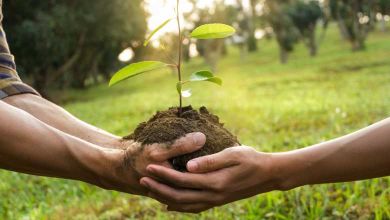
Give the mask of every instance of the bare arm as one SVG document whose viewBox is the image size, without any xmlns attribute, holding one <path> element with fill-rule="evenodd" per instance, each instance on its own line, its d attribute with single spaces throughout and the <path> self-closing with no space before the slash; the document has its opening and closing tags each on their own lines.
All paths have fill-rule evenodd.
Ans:
<svg viewBox="0 0 390 220">
<path fill-rule="evenodd" d="M 145 168 L 149 163 L 158 164 L 169 167 L 168 160 L 173 157 L 198 150 L 203 146 L 205 139 L 204 135 L 198 133 L 190 134 L 179 140 L 170 148 L 161 144 L 155 144 L 147 146 L 142 146 L 138 143 L 133 142 L 128 144 L 127 149 L 111 149 L 103 148 L 63 132 L 42 122 L 23 110 L 14 107 L 0 100 L 0 168 L 36 175 L 46 176 L 78 180 L 93 184 L 106 189 L 110 189 L 135 194 L 145 195 L 146 191 L 139 183 L 139 177 L 140 173 L 144 173 Z"/>
<path fill-rule="evenodd" d="M 95 127 L 78 119 L 65 110 L 59 106 L 41 97 L 31 94 L 22 94 L 8 97 L 4 99 L 5 102 L 13 106 L 23 110 L 31 114 L 36 118 L 49 125 L 71 135 L 82 139 L 94 144 L 101 146 L 113 148 L 118 148 L 123 147 L 120 141 L 122 139 L 119 137 L 111 134 L 101 129 Z"/>
<path fill-rule="evenodd" d="M 99 176 L 99 172 L 103 172 L 104 163 L 102 164 L 104 153 L 103 149 L 62 132 L 38 120 L 26 112 L 11 106 L 1 101 L 0 102 L 0 167 L 12 170 L 31 174 L 66 178 L 78 180 L 96 184 Z"/>
<path fill-rule="evenodd" d="M 294 151 L 282 153 L 264 153 L 258 152 L 248 147 L 236 147 L 225 150 L 219 153 L 192 160 L 186 166 L 191 173 L 180 173 L 160 166 L 150 165 L 147 169 L 151 175 L 163 180 L 165 184 L 148 177 L 142 178 L 141 183 L 152 191 L 151 196 L 168 205 L 169 210 L 189 212 L 199 212 L 217 206 L 273 190 L 286 190 L 305 185 L 360 180 L 390 175 L 390 117 L 364 129 L 337 139 Z M 183 189 L 171 187 L 173 184 Z"/>
<path fill-rule="evenodd" d="M 276 171 L 279 171 L 281 179 L 283 179 L 283 186 L 288 189 L 303 185 L 325 183 L 340 182 L 360 180 L 390 175 L 390 118 L 382 121 L 356 132 L 337 139 L 305 148 L 289 152 L 277 154 L 274 156 Z"/>
</svg>

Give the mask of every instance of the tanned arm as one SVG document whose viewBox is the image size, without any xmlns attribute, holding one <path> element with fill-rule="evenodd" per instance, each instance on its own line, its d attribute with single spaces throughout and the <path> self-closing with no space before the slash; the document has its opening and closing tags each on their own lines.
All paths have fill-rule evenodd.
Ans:
<svg viewBox="0 0 390 220">
<path fill-rule="evenodd" d="M 210 208 L 253 196 L 258 194 L 275 190 L 287 190 L 304 185 L 353 181 L 386 176 L 390 175 L 390 117 L 366 128 L 340 138 L 301 149 L 283 153 L 260 153 L 249 147 L 237 147 L 229 148 L 219 153 L 192 160 L 187 165 L 187 169 L 192 173 L 182 173 L 156 165 L 150 165 L 146 168 L 150 175 L 161 180 L 157 181 L 149 177 L 142 178 L 141 183 L 152 191 L 151 196 L 168 205 L 168 209 L 176 211 L 189 212 L 199 212 Z"/>
<path fill-rule="evenodd" d="M 22 110 L 0 101 L 0 168 L 35 175 L 54 177 L 83 181 L 107 189 L 119 191 L 134 194 L 145 195 L 147 191 L 144 187 L 139 184 L 140 173 L 145 173 L 146 166 L 150 164 L 158 164 L 169 167 L 168 159 L 198 150 L 202 147 L 205 142 L 205 136 L 200 133 L 189 134 L 175 142 L 171 148 L 163 144 L 155 144 L 146 146 L 142 146 L 138 143 L 134 142 L 129 143 L 126 149 L 113 149 L 103 148 L 61 131 L 39 120 L 30 114 Z"/>
<path fill-rule="evenodd" d="M 124 147 L 120 137 L 114 135 L 80 120 L 59 106 L 39 96 L 31 94 L 21 94 L 19 95 L 11 96 L 4 99 L 5 102 L 17 108 L 24 110 L 43 122 L 68 134 L 98 145 L 111 148 L 122 148 Z"/>
</svg>

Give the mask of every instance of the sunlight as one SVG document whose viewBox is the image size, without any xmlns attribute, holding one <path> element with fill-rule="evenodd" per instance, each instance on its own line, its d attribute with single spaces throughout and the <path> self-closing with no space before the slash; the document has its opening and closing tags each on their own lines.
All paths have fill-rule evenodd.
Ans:
<svg viewBox="0 0 390 220">
<path fill-rule="evenodd" d="M 145 0 L 145 8 L 150 14 L 148 21 L 148 29 L 153 30 L 159 26 L 162 22 L 170 18 L 175 18 L 176 14 L 175 10 L 176 10 L 176 0 Z M 166 33 L 171 32 L 177 32 L 177 24 L 175 21 L 171 21 L 167 26 L 153 37 L 154 40 L 162 36 Z M 180 9 L 181 13 L 186 13 L 191 11 L 193 7 L 191 3 L 187 0 L 180 0 Z M 215 0 L 198 0 L 196 3 L 196 7 L 201 8 L 208 8 L 214 5 Z M 236 0 L 225 0 L 224 3 L 228 5 L 232 5 L 236 4 Z M 243 0 L 243 6 L 248 9 L 249 6 L 249 0 Z M 185 27 L 187 22 L 183 21 Z M 191 26 L 186 28 L 192 28 Z"/>
<path fill-rule="evenodd" d="M 122 62 L 127 62 L 131 60 L 134 56 L 135 55 L 132 49 L 130 48 L 125 49 L 123 52 L 122 52 L 119 54 L 118 59 Z"/>
<path fill-rule="evenodd" d="M 149 30 L 153 30 L 159 26 L 162 22 L 170 18 L 175 18 L 176 14 L 175 9 L 176 11 L 176 1 L 172 0 L 146 0 L 145 3 L 146 10 L 151 14 L 148 20 L 148 26 Z M 158 38 L 168 32 L 172 32 L 177 31 L 177 22 L 171 21 L 167 26 L 154 36 L 152 40 Z M 188 12 L 192 10 L 192 4 L 185 0 L 181 0 L 180 7 L 181 12 L 184 13 Z"/>
</svg>

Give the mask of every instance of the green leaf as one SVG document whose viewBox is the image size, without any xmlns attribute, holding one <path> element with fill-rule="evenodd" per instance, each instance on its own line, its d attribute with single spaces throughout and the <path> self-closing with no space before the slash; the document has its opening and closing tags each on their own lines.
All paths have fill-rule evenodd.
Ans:
<svg viewBox="0 0 390 220">
<path fill-rule="evenodd" d="M 138 75 L 143 73 L 152 71 L 158 69 L 164 68 L 164 67 L 168 66 L 168 65 L 162 62 L 156 61 L 142 61 L 144 62 L 134 63 L 129 65 L 123 68 L 116 73 L 114 75 L 111 79 L 109 83 L 110 87 L 124 80 Z"/>
<path fill-rule="evenodd" d="M 170 19 L 168 19 L 165 21 L 154 30 L 152 32 L 147 38 L 144 43 L 144 46 L 147 46 L 152 38 L 155 34 L 169 23 L 172 19 L 171 17 Z"/>
<path fill-rule="evenodd" d="M 179 82 L 176 84 L 176 88 L 179 95 L 181 94 L 182 90 L 182 84 L 183 83 Z"/>
<path fill-rule="evenodd" d="M 236 31 L 234 28 L 228 25 L 215 23 L 216 24 L 206 24 L 201 26 L 197 28 L 191 33 L 191 37 L 199 39 L 212 39 L 225 38 L 230 36 L 234 34 Z"/>
<path fill-rule="evenodd" d="M 196 72 L 192 74 L 189 81 L 191 82 L 202 81 L 207 81 L 220 85 L 222 85 L 222 79 L 218 77 L 215 77 L 212 72 L 203 70 L 203 71 Z"/>
</svg>

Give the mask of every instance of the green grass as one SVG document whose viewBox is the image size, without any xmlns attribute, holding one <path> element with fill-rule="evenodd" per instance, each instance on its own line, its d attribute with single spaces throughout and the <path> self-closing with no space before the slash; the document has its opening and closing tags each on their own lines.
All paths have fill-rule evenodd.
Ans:
<svg viewBox="0 0 390 220">
<path fill-rule="evenodd" d="M 367 44 L 367 51 L 352 53 L 348 44 L 340 40 L 336 28 L 332 28 L 321 45 L 318 58 L 309 58 L 303 45 L 299 45 L 292 54 L 288 65 L 279 65 L 275 41 L 260 41 L 260 51 L 241 60 L 236 48 L 230 48 L 229 55 L 220 61 L 218 69 L 219 74 L 224 80 L 224 86 L 220 88 L 211 84 L 196 85 L 192 87 L 194 96 L 185 102 L 196 107 L 205 105 L 218 115 L 230 130 L 239 136 L 241 142 L 266 152 L 291 150 L 303 147 L 343 135 L 390 116 L 390 34 L 377 32 L 370 35 Z M 29 176 L 0 170 L 0 219 L 178 219 L 377 219 L 390 219 L 390 177 L 356 182 L 301 187 L 287 192 L 272 192 L 211 210 L 198 215 L 167 213 L 162 205 L 149 199 L 104 190 L 78 182 Z M 145 75 L 111 89 L 104 85 L 98 86 L 85 91 L 67 91 L 64 95 L 68 101 L 65 108 L 83 120 L 119 135 L 126 135 L 141 122 L 148 119 L 156 110 L 162 110 L 177 104 L 175 85 L 176 78 L 169 71 Z M 201 59 L 196 59 L 187 66 L 187 73 L 199 68 L 205 68 Z"/>
</svg>

